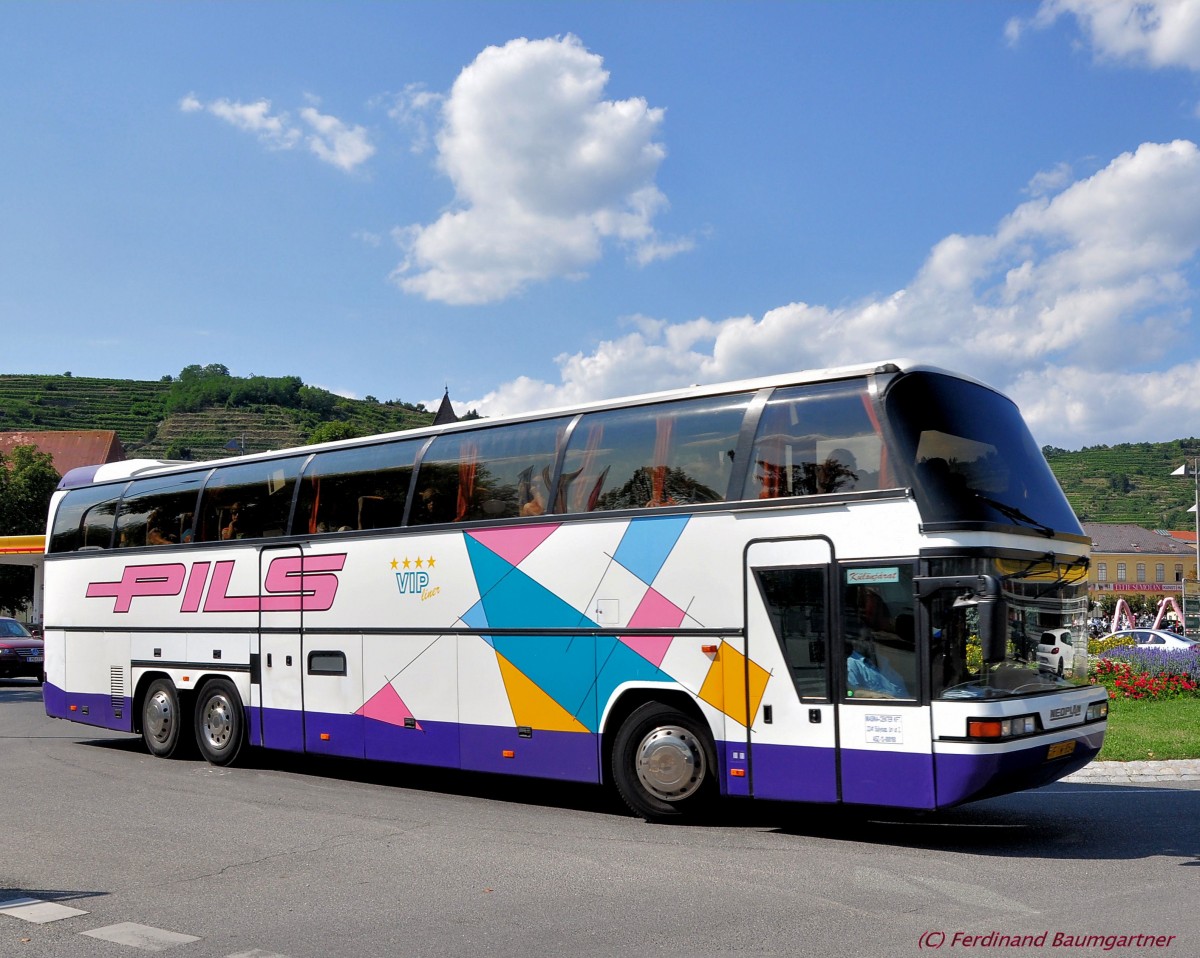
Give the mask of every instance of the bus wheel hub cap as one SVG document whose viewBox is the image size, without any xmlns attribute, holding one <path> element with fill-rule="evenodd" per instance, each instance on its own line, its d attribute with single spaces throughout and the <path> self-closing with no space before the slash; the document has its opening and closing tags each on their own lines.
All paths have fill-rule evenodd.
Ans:
<svg viewBox="0 0 1200 958">
<path fill-rule="evenodd" d="M 668 801 L 680 801 L 695 793 L 705 776 L 705 760 L 703 750 L 690 732 L 677 726 L 655 728 L 642 741 L 637 752 L 636 769 L 638 777 L 644 787 L 657 798 Z"/>
</svg>

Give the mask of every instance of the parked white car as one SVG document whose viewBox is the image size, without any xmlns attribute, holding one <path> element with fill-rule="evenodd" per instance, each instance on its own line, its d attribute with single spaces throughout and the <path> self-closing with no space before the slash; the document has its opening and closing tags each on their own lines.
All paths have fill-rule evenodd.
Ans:
<svg viewBox="0 0 1200 958">
<path fill-rule="evenodd" d="M 1064 628 L 1047 629 L 1041 633 L 1036 655 L 1039 671 L 1051 672 L 1060 677 L 1071 674 L 1074 654 L 1072 636 L 1070 629 Z"/>
<path fill-rule="evenodd" d="M 1105 640 L 1115 638 L 1132 639 L 1133 644 L 1140 648 L 1153 648 L 1169 650 L 1178 649 L 1191 649 L 1200 646 L 1196 641 L 1169 631 L 1150 629 L 1127 629 L 1117 631 L 1105 637 Z"/>
</svg>

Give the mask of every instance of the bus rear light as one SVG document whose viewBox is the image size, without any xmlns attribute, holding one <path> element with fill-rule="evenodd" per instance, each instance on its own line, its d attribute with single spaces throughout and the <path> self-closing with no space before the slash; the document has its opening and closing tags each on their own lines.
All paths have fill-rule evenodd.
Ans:
<svg viewBox="0 0 1200 958">
<path fill-rule="evenodd" d="M 1010 718 L 998 719 L 968 719 L 967 728 L 969 738 L 978 739 L 1003 739 L 1023 736 L 1035 733 L 1039 729 L 1035 714 Z"/>
</svg>

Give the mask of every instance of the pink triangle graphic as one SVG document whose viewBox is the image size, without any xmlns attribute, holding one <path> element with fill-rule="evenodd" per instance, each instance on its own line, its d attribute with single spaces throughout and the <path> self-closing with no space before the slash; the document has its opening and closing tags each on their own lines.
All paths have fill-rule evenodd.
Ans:
<svg viewBox="0 0 1200 958">
<path fill-rule="evenodd" d="M 406 719 L 414 717 L 411 711 L 405 704 L 391 684 L 387 683 L 358 710 L 355 714 L 397 726 L 404 726 Z M 415 729 L 422 730 L 419 722 Z"/>
<path fill-rule="evenodd" d="M 470 536 L 515 567 L 526 558 L 557 529 L 559 524 L 540 525 L 535 525 L 499 530 L 472 532 Z"/>
<path fill-rule="evenodd" d="M 629 623 L 630 627 L 677 628 L 682 622 L 685 616 L 684 612 L 653 589 L 648 589 Z M 673 640 L 672 636 L 653 635 L 631 636 L 621 636 L 621 641 L 659 668 Z"/>
</svg>

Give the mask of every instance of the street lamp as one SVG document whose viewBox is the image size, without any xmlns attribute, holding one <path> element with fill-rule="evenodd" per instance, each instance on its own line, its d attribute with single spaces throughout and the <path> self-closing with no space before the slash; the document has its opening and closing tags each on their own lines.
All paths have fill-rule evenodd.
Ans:
<svg viewBox="0 0 1200 958">
<path fill-rule="evenodd" d="M 1200 458 L 1192 459 L 1190 464 L 1186 462 L 1171 473 L 1172 476 L 1193 476 L 1195 488 L 1195 495 L 1194 504 L 1188 511 L 1194 513 L 1196 517 L 1196 568 L 1195 572 L 1198 583 L 1200 583 Z M 1186 575 L 1181 585 L 1181 595 L 1183 599 L 1184 631 L 1187 632 L 1186 607 Z M 1198 592 L 1198 602 L 1200 602 L 1200 592 Z"/>
</svg>

